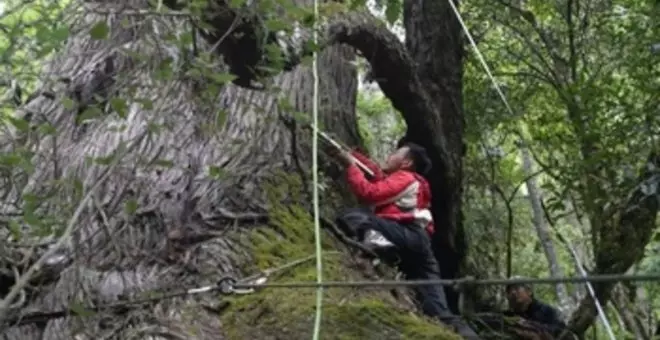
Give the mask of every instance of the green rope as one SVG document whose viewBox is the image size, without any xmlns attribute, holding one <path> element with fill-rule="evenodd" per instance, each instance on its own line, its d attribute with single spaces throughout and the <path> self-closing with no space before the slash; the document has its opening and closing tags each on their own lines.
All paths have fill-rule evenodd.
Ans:
<svg viewBox="0 0 660 340">
<path fill-rule="evenodd" d="M 319 340 L 321 324 L 323 296 L 322 277 L 322 251 L 321 238 L 320 215 L 319 203 L 318 154 L 318 123 L 319 83 L 318 60 L 318 52 L 314 50 L 313 57 L 313 108 L 312 112 L 313 116 L 312 156 L 313 192 L 313 208 L 315 237 L 316 259 L 317 283 L 319 284 L 316 295 L 316 309 L 313 336 L 313 340 Z M 314 0 L 314 14 L 313 37 L 314 46 L 318 46 L 318 25 L 319 17 L 318 0 Z"/>
</svg>

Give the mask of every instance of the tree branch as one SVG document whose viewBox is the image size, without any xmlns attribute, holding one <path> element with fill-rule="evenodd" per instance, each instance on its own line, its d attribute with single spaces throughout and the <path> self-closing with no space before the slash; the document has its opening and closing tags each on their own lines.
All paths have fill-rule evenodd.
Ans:
<svg viewBox="0 0 660 340">
<path fill-rule="evenodd" d="M 555 63 L 555 67 L 557 67 L 557 61 L 564 65 L 569 63 L 560 55 L 555 46 L 549 32 L 543 29 L 536 19 L 535 15 L 530 11 L 516 6 L 505 0 L 496 0 L 497 2 L 510 9 L 521 17 L 525 21 L 530 24 L 539 37 L 550 56 Z M 514 26 L 508 26 L 513 29 L 514 29 Z M 530 47 L 534 47 L 531 44 Z M 539 52 L 539 57 L 541 57 Z M 534 48 L 532 48 L 533 52 Z"/>
<path fill-rule="evenodd" d="M 443 125 L 438 108 L 418 75 L 416 67 L 405 47 L 399 40 L 397 36 L 390 32 L 380 20 L 367 13 L 352 12 L 341 14 L 328 25 L 326 42 L 330 44 L 335 43 L 342 43 L 350 45 L 360 51 L 370 64 L 372 72 L 382 91 L 390 100 L 394 108 L 401 112 L 409 131 L 416 136 L 415 142 L 428 148 L 430 157 L 434 162 L 434 173 L 440 176 L 454 177 L 450 165 L 450 158 L 449 147 L 445 138 L 436 138 L 437 131 L 443 131 Z"/>
<path fill-rule="evenodd" d="M 245 6 L 240 8 L 232 8 L 228 0 L 214 0 L 209 2 L 199 18 L 190 14 L 197 29 L 203 37 L 213 45 L 211 52 L 220 54 L 232 73 L 238 77 L 232 82 L 236 85 L 253 89 L 260 89 L 254 86 L 253 81 L 261 77 L 274 75 L 262 67 L 270 64 L 266 52 L 266 45 L 277 42 L 277 32 L 268 31 L 262 19 L 256 11 Z M 174 10 L 181 10 L 186 6 L 175 0 L 165 0 L 164 5 Z M 292 66 L 286 64 L 284 70 L 291 70 Z"/>
<path fill-rule="evenodd" d="M 595 254 L 596 262 L 595 274 L 617 274 L 626 272 L 631 266 L 643 257 L 645 247 L 649 242 L 655 228 L 655 222 L 660 206 L 660 155 L 653 151 L 640 175 L 640 185 L 632 192 L 625 205 L 619 209 L 619 215 L 613 224 L 604 225 L 600 233 L 601 242 L 608 245 L 604 247 L 599 247 Z M 587 296 L 581 302 L 579 308 L 573 313 L 568 327 L 577 334 L 583 334 L 592 323 L 597 315 L 597 311 L 591 297 Z M 616 282 L 608 283 L 593 283 L 595 294 L 603 306 L 608 302 Z"/>
<path fill-rule="evenodd" d="M 371 65 L 372 72 L 384 94 L 390 99 L 394 107 L 402 113 L 409 130 L 419 137 L 418 143 L 430 147 L 435 151 L 435 155 L 430 155 L 434 162 L 436 173 L 445 173 L 450 176 L 449 157 L 447 141 L 443 138 L 435 138 L 437 127 L 442 127 L 442 121 L 437 107 L 417 74 L 415 66 L 405 47 L 394 33 L 389 31 L 383 22 L 367 12 L 344 11 L 328 19 L 323 40 L 325 46 L 344 43 L 360 51 Z M 227 0 L 214 0 L 209 4 L 204 16 L 198 19 L 206 29 L 200 28 L 201 35 L 207 40 L 217 45 L 216 51 L 222 55 L 231 72 L 238 77 L 234 82 L 238 86 L 250 87 L 253 80 L 264 75 L 262 71 L 258 71 L 260 65 L 267 65 L 265 53 L 265 45 L 279 42 L 277 32 L 267 31 L 257 13 L 245 6 L 239 9 L 231 8 Z M 309 51 L 301 51 L 296 55 L 291 56 L 291 51 L 281 47 L 282 56 L 287 56 L 284 70 L 291 70 Z M 169 0 L 164 4 L 173 9 L 178 9 L 174 0 Z"/>
<path fill-rule="evenodd" d="M 430 110 L 425 104 L 427 100 L 420 81 L 416 75 L 413 63 L 404 46 L 394 34 L 390 32 L 381 21 L 366 13 L 347 13 L 337 18 L 327 28 L 327 44 L 342 43 L 350 45 L 360 51 L 364 57 L 370 64 L 373 76 L 386 96 L 391 100 L 394 107 L 401 112 L 421 112 Z"/>
</svg>

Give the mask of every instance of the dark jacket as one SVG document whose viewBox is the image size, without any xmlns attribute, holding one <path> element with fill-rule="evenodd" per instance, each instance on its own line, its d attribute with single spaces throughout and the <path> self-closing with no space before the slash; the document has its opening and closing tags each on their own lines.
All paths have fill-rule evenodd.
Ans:
<svg viewBox="0 0 660 340">
<path fill-rule="evenodd" d="M 563 330 L 566 326 L 566 325 L 561 318 L 560 312 L 555 308 L 538 300 L 534 299 L 526 311 L 521 313 L 517 312 L 509 311 L 505 314 L 509 315 L 518 316 L 528 320 L 543 324 L 549 328 L 554 332 Z"/>
</svg>

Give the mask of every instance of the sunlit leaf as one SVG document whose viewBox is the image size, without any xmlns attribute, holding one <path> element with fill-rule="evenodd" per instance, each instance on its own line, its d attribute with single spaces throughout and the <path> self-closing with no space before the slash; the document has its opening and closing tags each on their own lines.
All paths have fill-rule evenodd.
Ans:
<svg viewBox="0 0 660 340">
<path fill-rule="evenodd" d="M 401 0 L 387 0 L 387 6 L 386 4 L 385 14 L 387 21 L 391 24 L 395 23 L 399 18 L 402 12 L 402 5 Z"/>
</svg>

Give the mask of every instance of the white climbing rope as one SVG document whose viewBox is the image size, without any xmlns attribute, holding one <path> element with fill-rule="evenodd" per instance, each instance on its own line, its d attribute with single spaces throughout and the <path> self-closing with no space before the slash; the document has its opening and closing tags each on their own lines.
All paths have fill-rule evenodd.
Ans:
<svg viewBox="0 0 660 340">
<path fill-rule="evenodd" d="M 504 105 L 511 116 L 515 116 L 514 112 L 491 71 L 484 57 L 473 38 L 453 0 L 447 0 L 461 26 L 473 49 L 476 55 L 494 86 Z M 604 325 L 611 340 L 616 340 L 610 324 L 606 316 L 598 299 L 596 298 L 594 290 L 590 282 L 586 282 L 588 290 L 597 309 L 599 317 Z M 584 270 L 578 258 L 576 256 L 575 260 L 578 266 L 581 270 L 581 275 L 585 278 L 587 278 L 587 274 Z"/>
<path fill-rule="evenodd" d="M 313 207 L 314 221 L 315 243 L 317 282 L 319 286 L 316 292 L 316 309 L 313 336 L 313 340 L 319 340 L 322 316 L 323 288 L 320 284 L 323 282 L 322 273 L 323 268 L 322 259 L 321 231 L 320 222 L 319 192 L 318 163 L 318 149 L 319 135 L 318 136 L 319 87 L 318 51 L 313 51 L 313 104 L 312 111 L 313 119 L 312 123 L 313 127 L 312 136 L 312 157 Z M 314 46 L 318 46 L 319 11 L 318 0 L 313 0 L 313 7 L 314 13 L 313 38 Z"/>
</svg>

